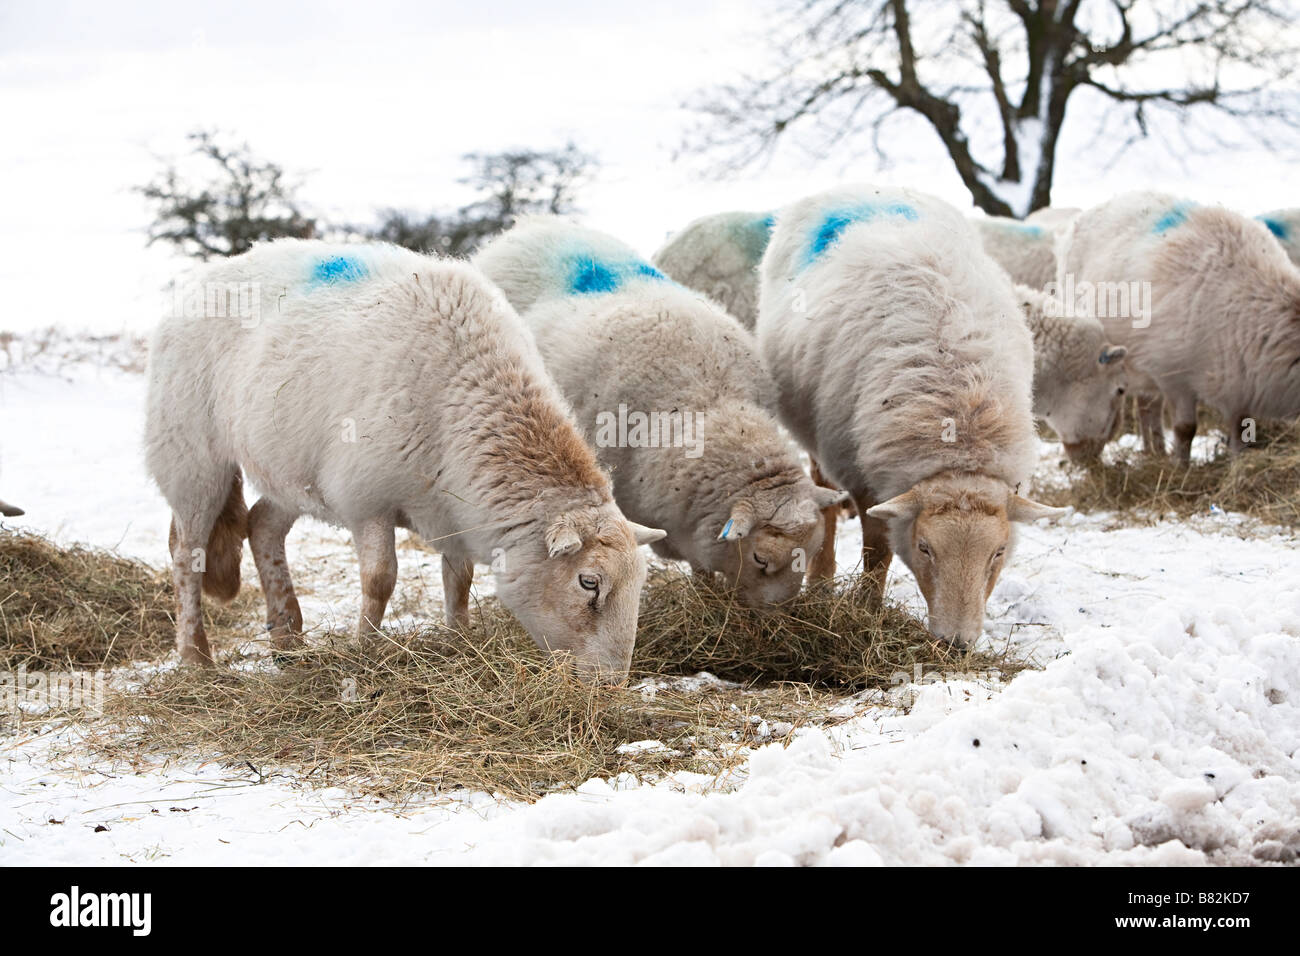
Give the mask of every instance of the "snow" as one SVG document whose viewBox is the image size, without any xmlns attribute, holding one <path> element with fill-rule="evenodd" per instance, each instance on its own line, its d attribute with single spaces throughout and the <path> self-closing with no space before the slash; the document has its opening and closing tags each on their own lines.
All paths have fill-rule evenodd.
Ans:
<svg viewBox="0 0 1300 956">
<path fill-rule="evenodd" d="M 89 757 L 76 727 L 25 724 L 22 733 L 0 738 L 0 858 L 7 864 L 339 864 L 419 863 L 825 865 L 936 864 L 1181 864 L 1291 861 L 1300 851 L 1300 562 L 1291 533 L 1256 526 L 1238 515 L 1209 513 L 1192 521 L 1123 525 L 1105 513 L 1023 528 L 1017 552 L 990 600 L 987 641 L 1013 641 L 1043 667 L 1006 680 L 996 674 L 904 674 L 893 694 L 834 728 L 801 730 L 790 745 L 757 746 L 744 772 L 722 781 L 684 773 L 656 781 L 592 780 L 528 806 L 477 793 L 393 802 L 311 785 L 287 772 L 176 758 L 130 765 Z M 20 523 L 65 541 L 84 540 L 160 563 L 165 551 L 167 510 L 142 471 L 139 442 L 143 388 L 139 375 L 78 365 L 59 376 L 21 368 L 0 375 L 1 496 L 28 509 Z M 346 534 L 304 521 L 290 538 L 290 560 L 302 585 L 308 626 L 356 614 L 356 568 Z M 440 598 L 434 555 L 402 549 L 399 599 L 407 615 L 435 615 Z M 892 593 L 918 610 L 924 606 L 910 576 L 896 564 Z M 853 520 L 841 526 L 839 560 L 851 567 L 860 538 Z M 1044 445 L 1043 474 L 1055 473 L 1059 449 Z M 628 750 L 655 750 L 659 741 L 636 741 Z"/>
</svg>

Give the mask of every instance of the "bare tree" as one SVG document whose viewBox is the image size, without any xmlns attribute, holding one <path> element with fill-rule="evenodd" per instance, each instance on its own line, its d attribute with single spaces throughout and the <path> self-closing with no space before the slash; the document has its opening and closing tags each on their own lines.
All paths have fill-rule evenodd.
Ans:
<svg viewBox="0 0 1300 956">
<path fill-rule="evenodd" d="M 281 166 L 254 157 L 247 145 L 224 146 L 211 131 L 197 131 L 187 135 L 193 146 L 192 153 L 204 170 L 202 182 L 192 184 L 173 163 L 154 181 L 138 189 L 155 208 L 155 220 L 149 231 L 148 243 L 167 241 L 186 254 L 205 260 L 215 256 L 234 256 L 246 251 L 256 242 L 281 237 L 311 238 L 317 222 L 303 213 Z"/>
<path fill-rule="evenodd" d="M 394 209 L 383 211 L 378 228 L 352 230 L 365 237 L 391 242 L 419 251 L 454 256 L 469 256 L 487 238 L 509 228 L 519 216 L 539 213 L 568 214 L 576 211 L 576 192 L 589 178 L 597 160 L 571 143 L 558 150 L 517 149 L 503 152 L 467 154 L 462 158 L 473 166 L 473 172 L 459 181 L 474 188 L 481 196 L 451 215 L 419 214 Z"/>
<path fill-rule="evenodd" d="M 786 21 L 774 36 L 774 67 L 769 74 L 706 91 L 690 104 L 705 117 L 688 138 L 685 148 L 717 157 L 719 170 L 734 171 L 769 155 L 779 142 L 809 127 L 815 152 L 860 149 L 868 139 L 882 159 L 888 155 L 886 123 L 902 111 L 919 115 L 933 129 L 974 202 L 988 213 L 1021 217 L 1050 203 L 1057 148 L 1072 97 L 1084 90 L 1098 97 L 1105 135 L 1119 146 L 1176 128 L 1189 148 L 1240 144 L 1240 134 L 1289 138 L 1300 126 L 1295 77 L 1297 32 L 1292 2 L 1265 0 L 790 0 Z"/>
<path fill-rule="evenodd" d="M 475 167 L 474 172 L 460 181 L 485 195 L 459 210 L 458 220 L 467 231 L 464 242 L 476 244 L 484 238 L 509 228 L 519 216 L 538 213 L 567 214 L 576 211 L 576 191 L 589 179 L 596 160 L 571 142 L 561 149 L 543 151 L 523 149 L 494 153 L 469 153 L 463 158 Z"/>
</svg>

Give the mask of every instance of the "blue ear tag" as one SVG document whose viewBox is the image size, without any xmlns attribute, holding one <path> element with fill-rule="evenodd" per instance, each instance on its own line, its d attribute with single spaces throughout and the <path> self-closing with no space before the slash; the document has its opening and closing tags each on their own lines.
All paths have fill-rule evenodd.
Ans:
<svg viewBox="0 0 1300 956">
<path fill-rule="evenodd" d="M 729 518 L 720 536 L 720 540 L 726 540 L 729 533 L 732 527 L 734 519 Z"/>
</svg>

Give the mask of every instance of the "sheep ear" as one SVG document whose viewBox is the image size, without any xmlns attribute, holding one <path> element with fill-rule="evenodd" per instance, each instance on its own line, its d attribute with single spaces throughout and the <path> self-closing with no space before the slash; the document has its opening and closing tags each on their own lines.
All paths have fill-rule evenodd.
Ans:
<svg viewBox="0 0 1300 956">
<path fill-rule="evenodd" d="M 1123 346 L 1117 346 L 1105 345 L 1099 357 L 1099 364 L 1108 365 L 1123 359 L 1127 353 L 1127 348 Z"/>
<path fill-rule="evenodd" d="M 920 498 L 913 489 L 867 509 L 866 514 L 871 517 L 881 520 L 902 519 L 909 519 L 913 517 L 919 512 L 921 505 Z"/>
<path fill-rule="evenodd" d="M 637 545 L 643 545 L 650 544 L 663 539 L 668 535 L 665 530 L 647 527 L 633 522 L 628 522 L 631 529 L 634 535 Z"/>
<path fill-rule="evenodd" d="M 549 556 L 552 558 L 575 553 L 582 548 L 582 538 L 570 522 L 561 517 L 553 521 L 546 531 L 546 542 Z"/>
<path fill-rule="evenodd" d="M 755 519 L 752 505 L 747 501 L 740 501 L 734 505 L 727 521 L 718 536 L 718 540 L 729 541 L 742 539 L 748 535 L 753 527 Z"/>
<path fill-rule="evenodd" d="M 849 500 L 850 494 L 846 491 L 818 486 L 814 489 L 813 500 L 818 511 L 834 506 L 840 505 Z"/>
<path fill-rule="evenodd" d="M 1020 522 L 1034 521 L 1040 518 L 1059 518 L 1069 513 L 1073 510 L 1068 507 L 1062 508 L 1050 507 L 1018 495 L 1012 495 L 1008 508 L 1008 517 L 1011 521 Z"/>
</svg>

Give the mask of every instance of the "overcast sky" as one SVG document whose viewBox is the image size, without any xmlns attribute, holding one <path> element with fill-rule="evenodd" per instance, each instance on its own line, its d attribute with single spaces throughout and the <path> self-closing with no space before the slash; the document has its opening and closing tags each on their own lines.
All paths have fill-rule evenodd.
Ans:
<svg viewBox="0 0 1300 956">
<path fill-rule="evenodd" d="M 794 151 L 725 183 L 700 178 L 698 162 L 672 158 L 690 116 L 679 105 L 694 89 L 762 66 L 762 0 L 704 0 L 415 3 L 154 2 L 116 3 L 0 1 L 0 288 L 6 304 L 0 329 L 26 329 L 55 323 L 73 327 L 146 329 L 156 318 L 158 291 L 175 266 L 167 251 L 143 249 L 148 210 L 132 189 L 185 149 L 184 134 L 200 126 L 233 133 L 304 180 L 303 199 L 325 219 L 369 220 L 377 208 L 448 209 L 463 204 L 461 153 L 519 146 L 548 147 L 571 138 L 601 159 L 599 178 L 580 197 L 587 223 L 621 236 L 648 255 L 670 230 L 703 213 L 740 208 L 766 209 L 844 179 L 918 186 L 967 208 L 969 199 L 923 126 L 902 122 L 892 132 L 901 147 L 893 167 L 880 171 L 873 156 L 834 156 L 815 166 Z M 1152 186 L 1253 211 L 1300 203 L 1288 160 L 1259 151 L 1202 159 L 1183 167 L 1161 153 L 1141 149 L 1106 171 L 1099 150 L 1069 145 L 1058 161 L 1056 204 L 1089 204 L 1123 189 Z"/>
</svg>

